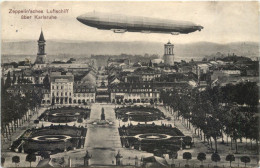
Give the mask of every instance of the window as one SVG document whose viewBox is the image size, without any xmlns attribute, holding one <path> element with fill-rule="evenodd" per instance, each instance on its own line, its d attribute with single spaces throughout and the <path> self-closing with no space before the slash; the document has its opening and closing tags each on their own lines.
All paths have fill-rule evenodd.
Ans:
<svg viewBox="0 0 260 168">
<path fill-rule="evenodd" d="M 67 92 L 65 92 L 65 96 L 67 96 Z"/>
</svg>

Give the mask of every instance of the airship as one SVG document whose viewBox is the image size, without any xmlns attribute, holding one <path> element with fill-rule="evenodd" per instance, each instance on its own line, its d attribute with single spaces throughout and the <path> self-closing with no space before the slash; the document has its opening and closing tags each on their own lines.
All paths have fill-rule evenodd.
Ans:
<svg viewBox="0 0 260 168">
<path fill-rule="evenodd" d="M 96 12 L 91 12 L 78 16 L 77 19 L 78 21 L 88 26 L 103 30 L 111 30 L 115 33 L 135 32 L 150 33 L 162 33 L 175 35 L 182 34 L 186 34 L 197 31 L 200 31 L 204 28 L 200 25 L 198 25 L 188 21 L 180 21 L 165 19 L 153 18 L 147 17 L 133 16 L 129 16 L 117 14 L 113 14 Z"/>
</svg>

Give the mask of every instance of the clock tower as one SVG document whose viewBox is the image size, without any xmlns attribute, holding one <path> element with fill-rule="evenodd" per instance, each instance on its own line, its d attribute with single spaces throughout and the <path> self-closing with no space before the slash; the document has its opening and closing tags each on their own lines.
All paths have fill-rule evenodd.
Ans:
<svg viewBox="0 0 260 168">
<path fill-rule="evenodd" d="M 165 50 L 164 53 L 164 64 L 167 65 L 173 66 L 174 64 L 174 52 L 173 48 L 174 50 L 174 45 L 170 43 L 170 40 L 168 43 L 164 45 Z"/>
<path fill-rule="evenodd" d="M 45 67 L 46 63 L 46 59 L 45 46 L 45 42 L 46 42 L 44 38 L 44 36 L 42 31 L 41 29 L 41 33 L 38 41 L 38 51 L 37 56 L 35 62 L 35 64 L 36 68 L 40 68 Z"/>
</svg>

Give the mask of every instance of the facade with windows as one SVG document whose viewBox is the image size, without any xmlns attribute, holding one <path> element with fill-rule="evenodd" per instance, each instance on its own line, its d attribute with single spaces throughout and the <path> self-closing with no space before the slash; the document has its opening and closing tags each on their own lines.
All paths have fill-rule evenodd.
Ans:
<svg viewBox="0 0 260 168">
<path fill-rule="evenodd" d="M 147 82 L 145 83 L 121 83 L 114 85 L 113 84 L 110 88 L 110 97 L 111 103 L 159 103 L 160 99 L 160 91 L 154 87 L 152 83 Z"/>
<path fill-rule="evenodd" d="M 51 81 L 50 85 L 51 103 L 54 104 L 72 104 L 73 100 L 73 88 L 74 76 L 70 73 L 62 74 L 59 72 L 57 73 L 53 73 L 50 77 L 50 81 Z"/>
<path fill-rule="evenodd" d="M 95 101 L 96 94 L 95 87 L 89 87 L 88 85 L 84 84 L 75 84 L 74 86 L 73 93 L 74 91 L 73 100 L 73 104 L 83 104 L 85 105 L 90 103 L 94 103 Z"/>
<path fill-rule="evenodd" d="M 78 104 L 84 105 L 95 102 L 95 95 L 96 97 L 95 91 L 95 87 L 84 84 L 85 83 L 81 84 L 74 83 L 74 75 L 71 73 L 62 74 L 61 72 L 55 72 L 50 75 L 50 91 L 46 90 L 44 94 L 44 96 L 42 102 L 43 105 L 80 105 Z"/>
</svg>

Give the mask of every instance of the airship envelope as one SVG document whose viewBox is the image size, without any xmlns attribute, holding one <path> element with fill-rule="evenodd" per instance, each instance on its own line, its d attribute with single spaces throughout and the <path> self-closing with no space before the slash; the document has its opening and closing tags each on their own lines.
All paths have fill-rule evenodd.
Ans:
<svg viewBox="0 0 260 168">
<path fill-rule="evenodd" d="M 197 31 L 197 30 L 200 31 L 204 28 L 202 26 L 194 24 L 194 23 L 186 21 L 178 21 L 166 19 L 161 19 L 145 17 L 131 16 L 112 14 L 96 12 L 90 12 L 92 13 L 88 13 L 78 16 L 77 19 L 78 21 L 88 26 L 93 27 L 104 30 L 111 30 L 116 33 L 134 32 L 151 33 L 163 33 L 175 35 L 182 34 L 186 34 Z"/>
</svg>

